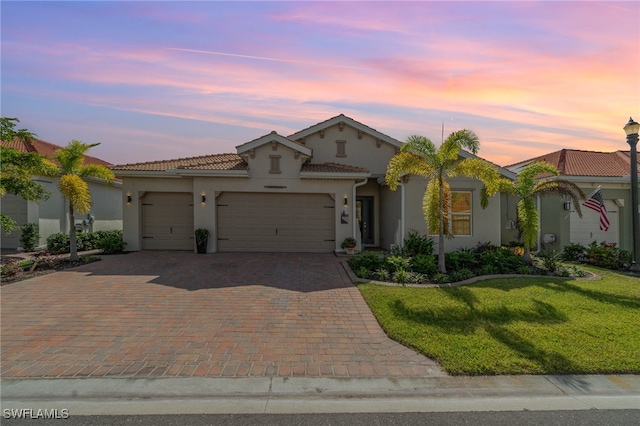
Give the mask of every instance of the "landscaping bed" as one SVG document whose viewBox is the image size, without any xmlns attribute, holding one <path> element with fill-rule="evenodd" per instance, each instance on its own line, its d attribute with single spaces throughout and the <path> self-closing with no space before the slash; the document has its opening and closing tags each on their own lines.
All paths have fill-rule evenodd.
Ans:
<svg viewBox="0 0 640 426">
<path fill-rule="evenodd" d="M 1 285 L 13 283 L 24 280 L 75 267 L 100 260 L 100 258 L 94 255 L 82 255 L 78 261 L 72 261 L 67 257 L 61 257 L 53 255 L 47 252 L 41 252 L 27 258 L 8 255 L 1 256 L 1 267 L 0 271 Z"/>
</svg>

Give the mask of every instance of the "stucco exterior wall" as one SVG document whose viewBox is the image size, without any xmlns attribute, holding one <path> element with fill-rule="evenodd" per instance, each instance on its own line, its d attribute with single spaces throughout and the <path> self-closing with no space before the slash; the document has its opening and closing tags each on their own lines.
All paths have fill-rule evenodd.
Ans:
<svg viewBox="0 0 640 426">
<path fill-rule="evenodd" d="M 401 216 L 402 188 L 398 188 L 396 191 L 392 191 L 386 186 L 382 186 L 379 191 L 380 195 L 380 217 L 382 218 L 380 224 L 380 239 L 379 243 L 380 247 L 389 250 L 392 244 L 395 244 L 395 236 L 398 231 L 399 223 Z"/>
<path fill-rule="evenodd" d="M 250 178 L 255 179 L 269 178 L 274 180 L 281 179 L 298 179 L 303 160 L 303 156 L 296 157 L 296 151 L 284 145 L 273 142 L 257 147 L 254 151 L 254 157 L 247 156 L 246 160 L 249 166 L 248 174 Z M 280 157 L 280 173 L 271 173 L 271 156 Z"/>
<path fill-rule="evenodd" d="M 68 204 L 58 191 L 56 179 L 38 177 L 34 179 L 52 194 L 48 199 L 39 203 L 28 201 L 10 194 L 2 198 L 2 203 L 8 202 L 7 206 L 18 206 L 22 211 L 17 217 L 20 226 L 26 223 L 36 223 L 39 227 L 39 245 L 44 246 L 48 237 L 52 234 L 60 232 L 69 232 L 69 225 Z M 87 182 L 92 200 L 92 206 L 89 213 L 95 217 L 92 227 L 86 227 L 87 231 L 122 229 L 122 191 L 119 183 L 112 186 L 96 182 Z M 15 231 L 8 238 L 2 237 L 2 247 L 16 249 L 19 245 L 20 231 Z M 75 214 L 75 223 L 81 223 L 87 214 Z M 13 213 L 9 216 L 13 217 Z"/>
<path fill-rule="evenodd" d="M 563 205 L 564 199 L 554 196 L 541 199 L 541 214 L 540 218 L 541 226 L 541 235 L 548 233 L 552 233 L 556 235 L 556 242 L 553 244 L 541 244 L 542 250 L 560 250 L 571 242 L 570 238 L 571 216 L 568 211 L 563 210 Z M 617 206 L 618 218 L 618 239 L 620 248 L 627 250 L 632 250 L 631 200 L 630 184 L 601 184 L 603 197 L 607 200 L 621 200 L 622 206 Z M 587 197 L 598 185 L 597 182 L 592 184 L 578 184 Z M 581 200 L 581 210 L 587 209 L 582 204 L 585 200 Z"/>
<path fill-rule="evenodd" d="M 480 191 L 483 185 L 478 181 L 465 178 L 453 178 L 449 181 L 452 190 L 471 191 L 472 195 L 472 228 L 470 236 L 455 236 L 451 239 L 445 239 L 445 251 L 452 251 L 460 248 L 473 247 L 480 243 L 490 242 L 497 245 L 501 243 L 500 214 L 500 195 L 491 197 L 487 208 L 483 210 L 480 204 Z M 427 232 L 427 227 L 422 210 L 422 199 L 426 188 L 427 180 L 421 177 L 411 176 L 405 185 L 406 195 L 406 222 L 405 233 L 413 230 L 423 233 Z M 437 235 L 432 235 L 437 245 Z"/>
<path fill-rule="evenodd" d="M 344 238 L 352 235 L 353 205 L 349 200 L 349 223 L 342 224 L 341 219 L 344 203 L 343 194 L 347 194 L 350 200 L 354 182 L 349 180 L 307 179 L 292 176 L 288 173 L 273 176 L 269 175 L 260 179 L 252 179 L 244 177 L 201 177 L 173 179 L 128 177 L 124 179 L 123 198 L 126 204 L 126 194 L 131 192 L 133 200 L 131 204 L 124 207 L 124 238 L 127 243 L 127 250 L 138 251 L 141 247 L 140 238 L 141 212 L 139 199 L 144 192 L 189 192 L 193 194 L 194 200 L 194 228 L 207 228 L 210 232 L 208 252 L 217 252 L 217 235 L 216 198 L 224 192 L 300 193 L 323 193 L 331 195 L 335 203 L 336 250 L 341 250 L 340 246 Z M 206 195 L 206 201 L 203 206 L 201 202 L 201 193 Z"/>
<path fill-rule="evenodd" d="M 345 124 L 341 132 L 337 124 L 326 129 L 322 138 L 319 133 L 315 133 L 305 138 L 305 146 L 313 149 L 313 163 L 322 163 L 329 162 L 367 168 L 373 176 L 383 176 L 386 172 L 387 164 L 396 151 L 396 147 L 383 142 L 379 144 L 375 138 L 367 134 L 362 134 L 361 139 L 358 139 L 358 130 Z M 336 141 L 346 141 L 345 148 L 346 157 L 337 157 L 337 145 Z"/>
<path fill-rule="evenodd" d="M 506 245 L 512 242 L 518 241 L 518 231 L 516 226 L 517 218 L 517 204 L 518 200 L 516 196 L 510 194 L 502 193 L 500 196 L 500 216 L 501 238 L 501 244 Z"/>
</svg>

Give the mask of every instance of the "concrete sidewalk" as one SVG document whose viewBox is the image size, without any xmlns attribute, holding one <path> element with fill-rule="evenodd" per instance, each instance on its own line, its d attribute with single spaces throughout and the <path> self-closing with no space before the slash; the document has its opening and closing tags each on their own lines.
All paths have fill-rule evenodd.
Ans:
<svg viewBox="0 0 640 426">
<path fill-rule="evenodd" d="M 515 376 L 392 378 L 321 378 L 299 377 L 197 378 L 152 378 L 148 379 L 102 378 L 64 379 L 3 379 L 1 383 L 3 409 L 31 408 L 36 409 L 67 409 L 71 415 L 205 414 L 270 413 L 422 412 L 485 411 L 627 409 L 640 409 L 640 375 L 618 375 L 596 376 L 570 375 L 566 376 Z"/>
</svg>

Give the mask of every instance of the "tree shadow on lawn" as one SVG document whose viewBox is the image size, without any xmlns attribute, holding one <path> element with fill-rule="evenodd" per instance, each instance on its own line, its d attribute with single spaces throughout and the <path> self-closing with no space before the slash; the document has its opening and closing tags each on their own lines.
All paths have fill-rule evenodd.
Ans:
<svg viewBox="0 0 640 426">
<path fill-rule="evenodd" d="M 545 281 L 545 278 L 522 278 L 522 282 L 519 281 L 513 285 L 505 284 L 505 281 L 501 281 L 501 284 L 495 284 L 490 282 L 484 282 L 474 285 L 477 287 L 483 287 L 496 289 L 506 291 L 533 286 L 541 287 L 542 288 L 559 292 L 572 292 L 589 298 L 595 301 L 617 305 L 634 309 L 640 309 L 640 297 L 635 297 L 613 294 L 590 289 L 583 288 L 575 284 L 575 280 L 550 279 Z"/>
<path fill-rule="evenodd" d="M 454 307 L 441 309 L 419 308 L 408 307 L 402 300 L 396 300 L 390 303 L 390 307 L 396 317 L 416 323 L 438 327 L 444 332 L 454 334 L 473 334 L 478 328 L 482 328 L 498 342 L 508 347 L 522 357 L 540 366 L 545 372 L 564 373 L 572 372 L 577 370 L 576 365 L 569 359 L 560 354 L 544 350 L 503 326 L 515 322 L 524 322 L 538 324 L 558 324 L 568 321 L 568 317 L 549 304 L 533 298 L 530 309 L 516 309 L 503 307 L 477 309 L 475 305 L 478 301 L 476 296 L 468 289 L 456 288 L 447 293 L 458 300 L 467 305 L 467 307 Z"/>
<path fill-rule="evenodd" d="M 397 299 L 389 303 L 390 307 L 395 316 L 415 323 L 433 325 L 448 333 L 469 334 L 473 332 L 479 327 L 487 323 L 501 325 L 517 322 L 525 322 L 539 324 L 556 324 L 568 321 L 568 317 L 550 304 L 533 298 L 531 307 L 527 309 L 515 309 L 502 306 L 478 309 L 475 306 L 476 300 L 474 295 L 467 289 L 456 289 L 450 293 L 454 297 L 458 296 L 463 303 L 467 304 L 467 308 L 461 307 L 437 308 L 415 308 L 409 307 L 402 301 Z"/>
</svg>

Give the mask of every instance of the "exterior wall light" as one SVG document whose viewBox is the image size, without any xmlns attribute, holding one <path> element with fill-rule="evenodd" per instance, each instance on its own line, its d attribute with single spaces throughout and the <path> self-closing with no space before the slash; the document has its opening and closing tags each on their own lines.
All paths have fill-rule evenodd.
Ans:
<svg viewBox="0 0 640 426">
<path fill-rule="evenodd" d="M 201 196 L 201 202 L 202 206 L 205 206 L 206 202 L 206 195 L 204 191 L 202 191 Z"/>
<path fill-rule="evenodd" d="M 127 192 L 126 197 L 127 195 L 127 205 L 130 205 L 132 201 L 132 197 L 130 192 Z"/>
</svg>

